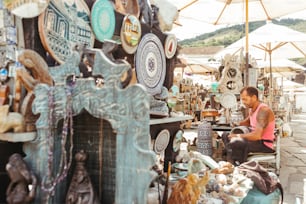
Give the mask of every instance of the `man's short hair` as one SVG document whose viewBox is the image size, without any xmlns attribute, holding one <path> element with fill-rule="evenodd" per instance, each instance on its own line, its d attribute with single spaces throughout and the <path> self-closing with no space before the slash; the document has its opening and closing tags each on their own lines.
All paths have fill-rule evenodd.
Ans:
<svg viewBox="0 0 306 204">
<path fill-rule="evenodd" d="M 258 89 L 252 86 L 246 86 L 248 87 L 243 87 L 245 88 L 241 89 L 240 94 L 242 94 L 245 90 L 247 94 L 249 96 L 254 96 L 255 95 L 258 99 L 259 92 L 258 94 Z"/>
</svg>

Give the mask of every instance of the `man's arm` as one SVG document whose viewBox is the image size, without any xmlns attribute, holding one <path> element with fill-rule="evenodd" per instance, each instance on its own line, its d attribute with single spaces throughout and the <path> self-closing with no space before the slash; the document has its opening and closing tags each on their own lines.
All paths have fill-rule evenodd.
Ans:
<svg viewBox="0 0 306 204">
<path fill-rule="evenodd" d="M 249 127 L 250 125 L 250 120 L 249 115 L 247 118 L 239 122 L 239 126 L 245 126 Z"/>
<path fill-rule="evenodd" d="M 262 138 L 263 131 L 267 126 L 269 122 L 270 110 L 268 107 L 262 107 L 258 112 L 256 120 L 257 120 L 257 123 L 255 128 L 252 132 L 244 134 L 241 134 L 239 135 L 242 138 L 252 141 L 261 140 Z M 231 138 L 239 136 L 237 134 L 236 134 L 232 134 L 228 136 Z"/>
<path fill-rule="evenodd" d="M 267 107 L 262 107 L 259 111 L 257 115 L 257 119 L 256 117 L 257 122 L 257 126 L 258 126 L 263 129 L 264 129 L 268 126 L 269 122 L 270 114 L 271 110 Z"/>
</svg>

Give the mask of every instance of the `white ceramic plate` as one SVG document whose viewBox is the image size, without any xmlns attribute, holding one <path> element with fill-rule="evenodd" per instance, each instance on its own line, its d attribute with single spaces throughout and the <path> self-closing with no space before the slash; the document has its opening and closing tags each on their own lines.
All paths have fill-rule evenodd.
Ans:
<svg viewBox="0 0 306 204">
<path fill-rule="evenodd" d="M 230 93 L 223 93 L 220 97 L 220 104 L 225 108 L 231 108 L 236 107 L 237 103 L 237 99 L 235 95 L 236 94 Z"/>
<path fill-rule="evenodd" d="M 160 131 L 155 140 L 154 147 L 154 151 L 158 154 L 162 153 L 167 147 L 169 143 L 170 138 L 170 134 L 169 130 L 165 129 L 161 131 Z"/>
</svg>

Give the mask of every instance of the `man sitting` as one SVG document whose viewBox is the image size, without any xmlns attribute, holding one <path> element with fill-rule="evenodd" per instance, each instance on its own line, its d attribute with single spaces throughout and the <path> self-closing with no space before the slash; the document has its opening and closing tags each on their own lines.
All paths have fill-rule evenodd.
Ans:
<svg viewBox="0 0 306 204">
<path fill-rule="evenodd" d="M 245 106 L 245 107 L 249 109 L 249 114 L 247 118 L 241 121 L 236 125 L 242 126 L 246 126 L 250 127 L 251 131 L 247 133 L 241 134 L 229 133 L 231 134 L 223 134 L 222 139 L 225 145 L 227 156 L 227 160 L 235 165 L 239 165 L 247 160 L 248 153 L 253 152 L 259 152 L 272 153 L 274 152 L 273 145 L 274 139 L 275 121 L 275 117 L 273 111 L 265 104 L 260 102 L 258 98 L 258 90 L 254 87 L 248 86 L 250 87 L 244 87 L 240 92 L 240 99 Z"/>
</svg>

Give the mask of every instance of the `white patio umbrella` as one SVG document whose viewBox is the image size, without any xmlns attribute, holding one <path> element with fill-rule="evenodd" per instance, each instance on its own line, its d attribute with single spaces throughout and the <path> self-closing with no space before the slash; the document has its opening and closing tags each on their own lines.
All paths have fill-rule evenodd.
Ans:
<svg viewBox="0 0 306 204">
<path fill-rule="evenodd" d="M 212 66 L 211 66 L 203 61 L 191 58 L 185 57 L 184 58 L 180 58 L 181 63 L 180 66 L 176 67 L 174 71 L 177 72 L 191 74 L 200 74 L 205 75 L 209 73 L 212 73 L 217 72 L 217 68 Z"/>
<path fill-rule="evenodd" d="M 305 90 L 306 86 L 303 84 L 297 83 L 293 81 L 289 80 L 285 78 L 277 78 L 276 83 L 277 81 L 278 86 L 282 86 L 283 90 L 286 91 L 293 90 L 293 91 L 297 89 L 301 90 Z"/>
<path fill-rule="evenodd" d="M 237 24 L 247 22 L 259 21 L 264 20 L 271 20 L 275 18 L 306 9 L 306 0 L 167 0 L 178 8 L 179 14 L 179 22 L 181 18 L 182 19 L 198 20 L 204 21 L 208 23 L 216 25 L 221 24 Z"/>
<path fill-rule="evenodd" d="M 263 26 L 255 30 L 249 34 L 249 41 L 250 47 L 249 52 L 252 58 L 259 59 L 268 60 L 270 66 L 269 68 L 271 84 L 272 86 L 272 70 L 273 64 L 272 59 L 289 58 L 293 58 L 306 57 L 306 34 L 301 32 L 296 31 L 285 26 L 277 25 L 272 23 L 268 23 Z M 216 54 L 215 57 L 219 58 L 228 54 L 240 54 L 240 51 L 244 49 L 245 45 L 245 37 L 244 37 L 224 49 Z"/>
<path fill-rule="evenodd" d="M 211 73 L 217 72 L 217 69 L 213 67 L 207 66 L 209 65 L 199 64 L 187 64 L 185 67 L 181 67 L 175 68 L 176 73 L 178 71 L 182 73 L 191 74 L 196 74 L 205 75 Z"/>
<path fill-rule="evenodd" d="M 275 24 L 271 22 L 267 22 L 266 24 L 258 28 L 249 34 L 249 42 L 248 42 L 250 46 L 249 51 L 250 55 L 258 59 L 269 60 L 269 53 L 271 53 L 273 59 L 294 58 L 302 57 L 306 57 L 306 34 L 289 28 L 285 26 Z M 228 54 L 240 54 L 240 51 L 245 49 L 246 43 L 244 37 L 230 45 L 216 54 L 215 57 L 222 57 Z"/>
<path fill-rule="evenodd" d="M 288 59 L 277 59 L 273 60 L 273 63 L 271 71 L 281 76 L 285 76 L 296 75 L 298 71 L 299 72 L 303 72 L 306 71 L 306 69 L 304 66 L 300 65 L 293 61 Z M 258 68 L 263 69 L 264 69 L 265 73 L 269 73 L 270 71 L 270 61 L 268 60 L 256 60 Z"/>
<path fill-rule="evenodd" d="M 248 27 L 248 23 L 252 21 L 269 20 L 286 15 L 288 14 L 306 9 L 306 0 L 168 0 L 176 5 L 179 11 L 179 16 L 178 20 L 180 21 L 181 18 L 190 19 L 194 21 L 199 20 L 205 21 L 211 23 L 215 25 L 220 24 L 232 24 L 245 23 L 245 30 L 246 36 L 245 40 L 246 62 L 246 67 L 248 67 L 249 60 L 248 57 L 249 50 L 248 35 L 249 31 Z M 248 72 L 245 74 L 248 75 Z"/>
</svg>

